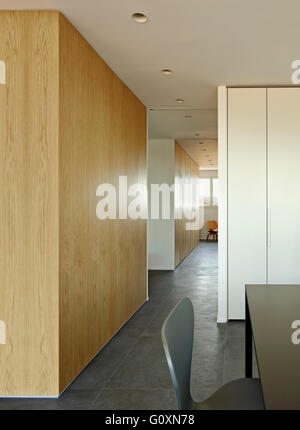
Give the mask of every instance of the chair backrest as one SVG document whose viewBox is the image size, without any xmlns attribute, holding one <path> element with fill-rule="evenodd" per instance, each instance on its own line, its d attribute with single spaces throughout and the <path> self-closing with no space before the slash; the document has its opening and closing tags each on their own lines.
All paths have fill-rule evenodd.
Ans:
<svg viewBox="0 0 300 430">
<path fill-rule="evenodd" d="M 187 298 L 183 298 L 171 312 L 165 321 L 162 328 L 162 340 L 169 368 L 173 385 L 176 393 L 179 410 L 190 408 L 193 402 L 190 390 L 190 384 L 192 357 L 194 334 L 194 310 L 192 302 Z"/>
<path fill-rule="evenodd" d="M 207 226 L 208 230 L 213 230 L 218 228 L 218 224 L 217 221 L 213 220 L 209 220 L 208 222 L 207 220 Z"/>
</svg>

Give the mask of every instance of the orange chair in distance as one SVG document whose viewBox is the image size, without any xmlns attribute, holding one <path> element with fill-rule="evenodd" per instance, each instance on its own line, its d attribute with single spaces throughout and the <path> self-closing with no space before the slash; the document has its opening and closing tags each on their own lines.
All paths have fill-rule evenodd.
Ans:
<svg viewBox="0 0 300 430">
<path fill-rule="evenodd" d="M 217 241 L 218 239 L 218 225 L 217 221 L 213 220 L 208 220 L 207 223 L 208 233 L 206 238 L 207 242 L 210 236 L 213 236 L 213 240 Z"/>
</svg>

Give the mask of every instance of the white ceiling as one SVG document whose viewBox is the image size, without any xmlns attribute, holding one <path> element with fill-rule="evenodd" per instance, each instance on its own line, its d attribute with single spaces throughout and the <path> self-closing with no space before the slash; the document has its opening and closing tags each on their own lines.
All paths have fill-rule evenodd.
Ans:
<svg viewBox="0 0 300 430">
<path fill-rule="evenodd" d="M 196 139 L 197 141 L 202 138 L 217 139 L 217 109 L 212 109 L 208 110 L 204 109 L 191 110 L 181 109 L 162 109 L 158 110 L 154 109 L 148 111 L 148 122 L 149 138 L 186 139 Z M 191 118 L 186 118 L 186 115 L 191 116 Z"/>
<path fill-rule="evenodd" d="M 175 139 L 180 145 L 190 156 L 198 164 L 200 169 L 211 170 L 217 169 L 218 165 L 217 130 L 217 109 L 192 109 L 188 110 L 184 109 L 152 109 L 148 111 L 148 137 L 154 139 Z"/>
<path fill-rule="evenodd" d="M 33 9 L 56 9 L 56 8 L 51 0 L 0 0 L 0 9 L 5 10 L 9 10 L 18 9 L 22 10 Z"/>
<path fill-rule="evenodd" d="M 185 107 L 215 108 L 217 104 L 217 85 L 280 85 L 291 84 L 291 64 L 293 60 L 300 58 L 300 0 L 294 0 L 125 0 L 0 0 L 0 9 L 59 9 L 68 18 L 117 74 L 142 101 L 148 107 L 164 107 L 173 108 L 177 106 L 176 97 L 183 98 Z M 146 25 L 137 24 L 129 17 L 135 12 L 143 12 L 150 18 Z M 174 76 L 164 76 L 159 73 L 162 68 L 170 68 L 174 70 Z"/>
</svg>

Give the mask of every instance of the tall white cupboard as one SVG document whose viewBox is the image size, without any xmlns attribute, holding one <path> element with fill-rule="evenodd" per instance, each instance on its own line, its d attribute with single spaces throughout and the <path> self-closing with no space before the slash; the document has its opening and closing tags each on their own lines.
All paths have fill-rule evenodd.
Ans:
<svg viewBox="0 0 300 430">
<path fill-rule="evenodd" d="M 300 283 L 300 105 L 300 88 L 228 88 L 228 95 L 228 253 L 228 319 L 245 319 L 245 284 L 277 284 Z"/>
</svg>

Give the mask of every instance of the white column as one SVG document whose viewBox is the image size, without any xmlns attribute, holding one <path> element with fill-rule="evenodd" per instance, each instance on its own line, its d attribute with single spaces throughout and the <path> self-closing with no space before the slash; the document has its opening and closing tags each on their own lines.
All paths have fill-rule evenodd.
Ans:
<svg viewBox="0 0 300 430">
<path fill-rule="evenodd" d="M 218 172 L 219 192 L 218 225 L 218 237 L 219 241 L 218 246 L 218 271 L 219 275 L 218 284 L 218 323 L 226 323 L 228 318 L 227 311 L 227 88 L 224 86 L 219 86 L 218 89 Z"/>
</svg>

